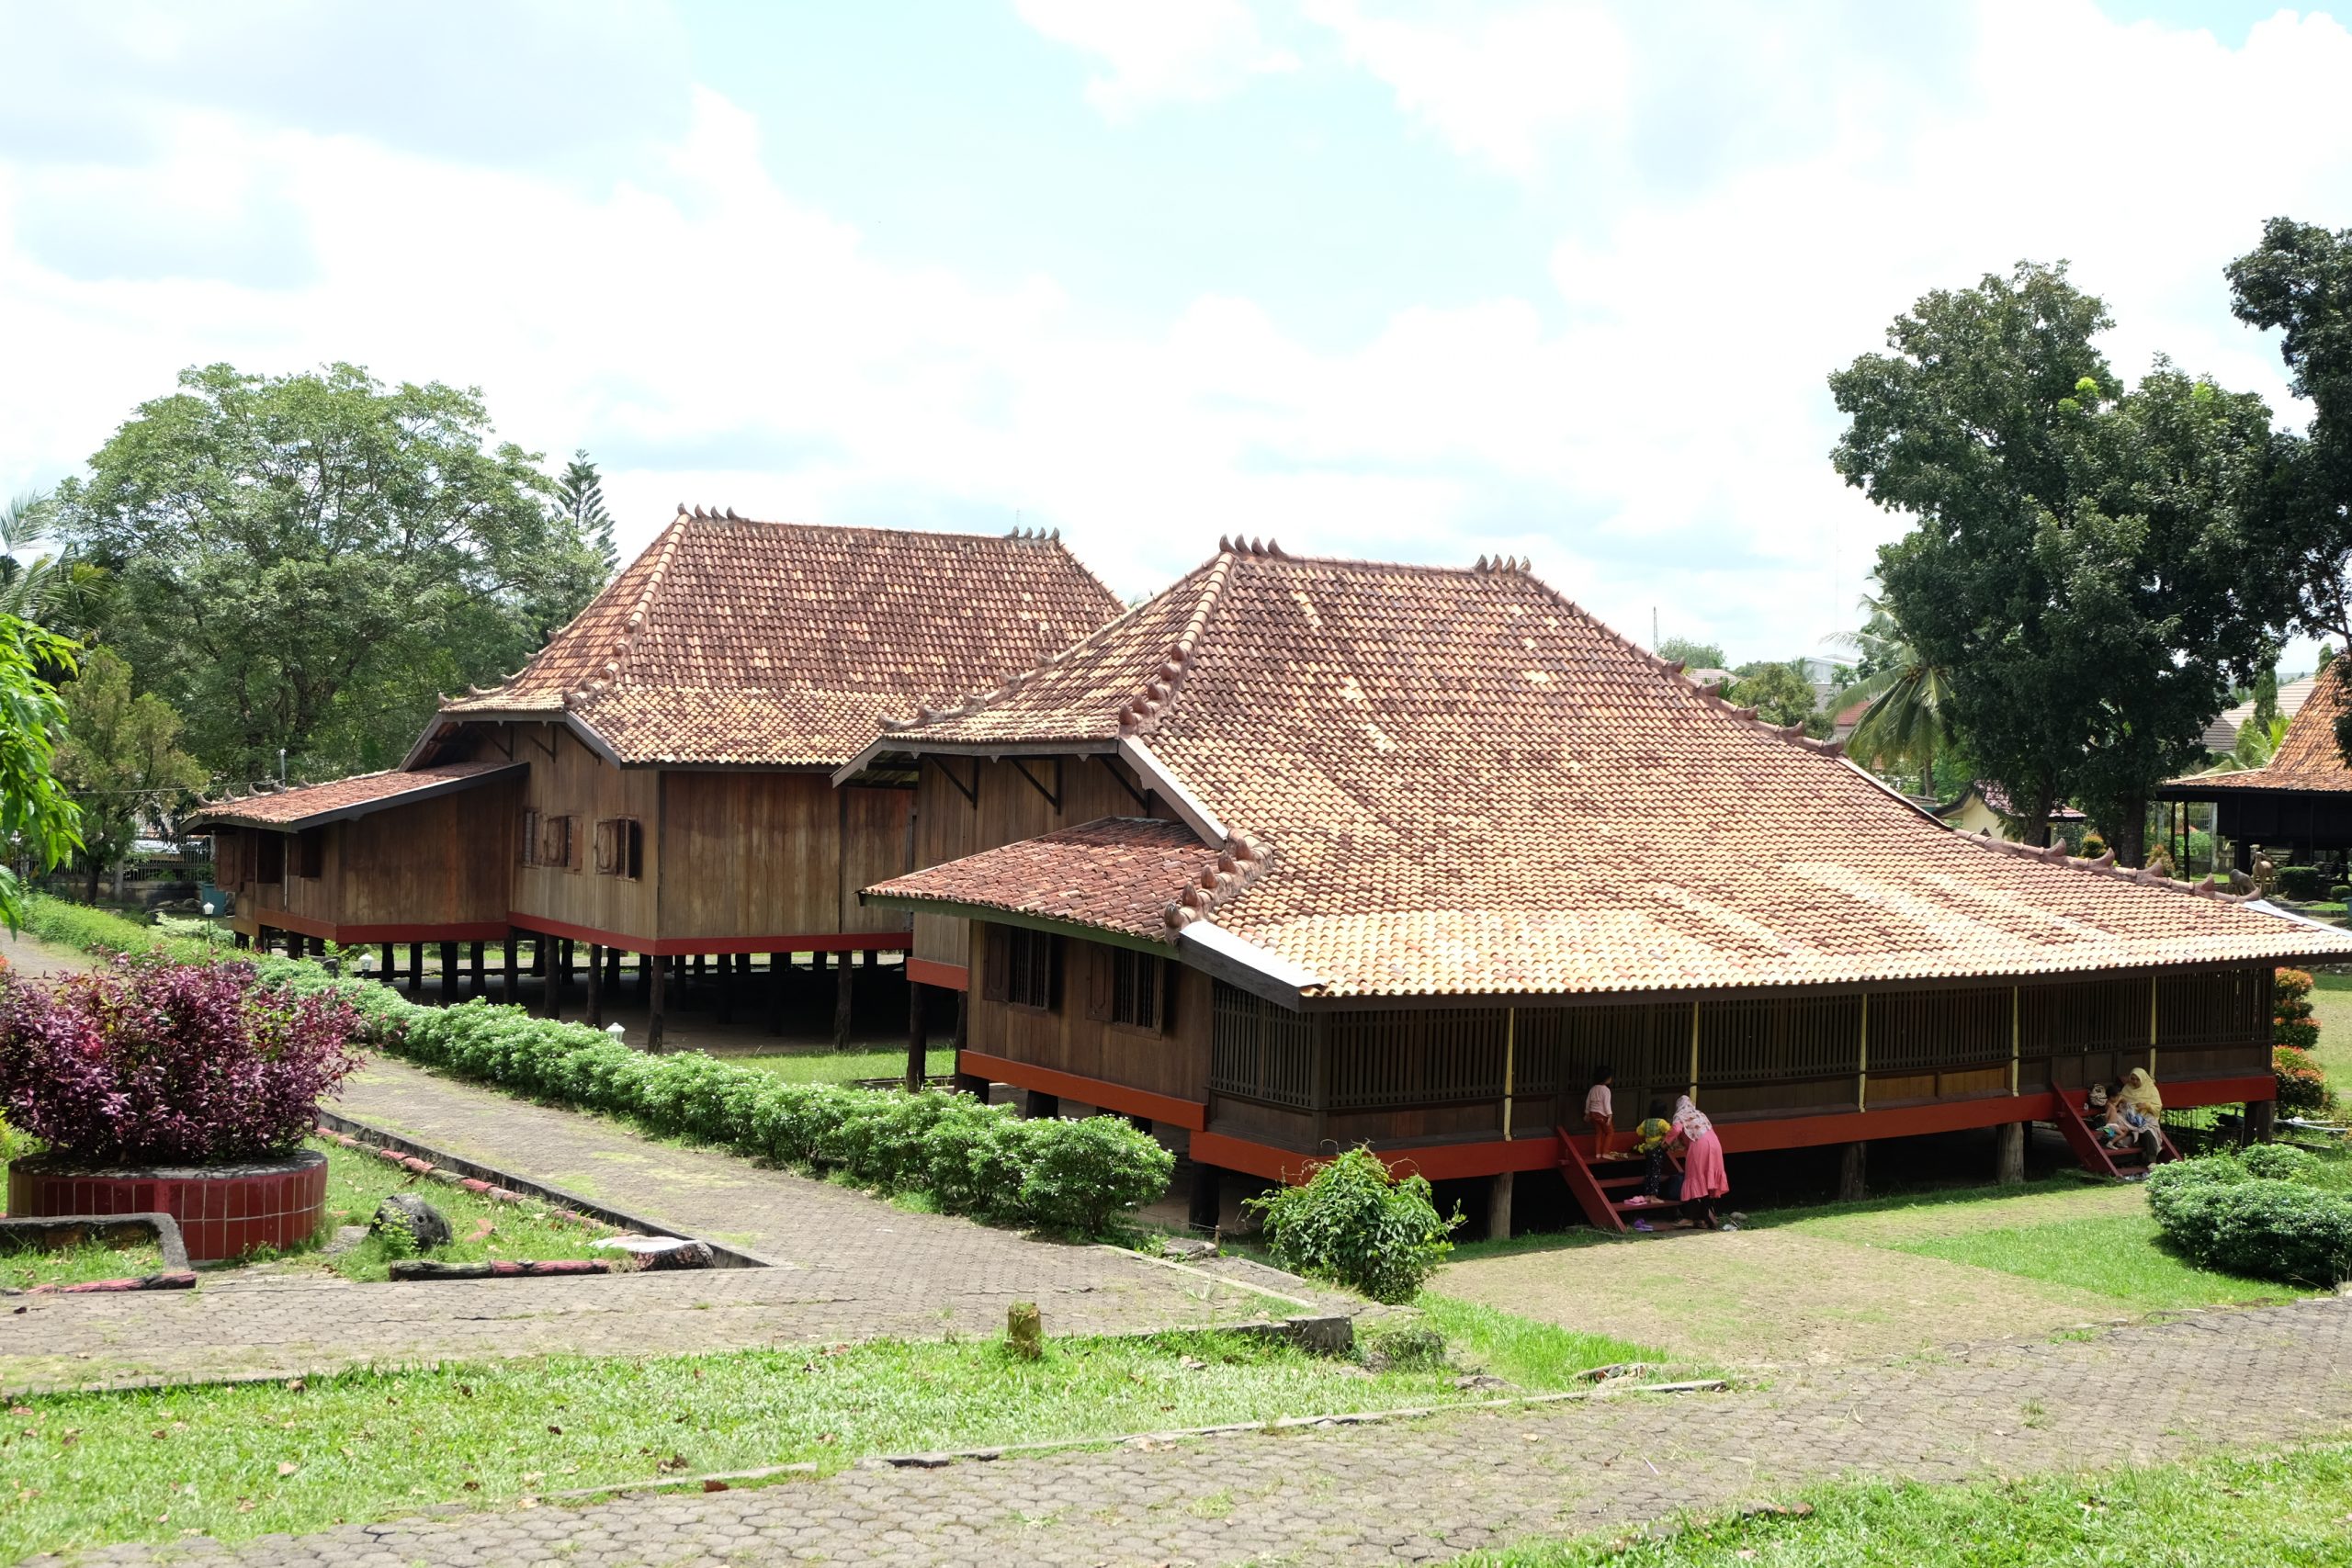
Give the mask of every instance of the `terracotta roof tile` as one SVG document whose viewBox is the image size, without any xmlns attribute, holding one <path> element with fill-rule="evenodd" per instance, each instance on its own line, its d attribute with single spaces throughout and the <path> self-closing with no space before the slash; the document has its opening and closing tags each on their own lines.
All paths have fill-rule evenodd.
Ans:
<svg viewBox="0 0 2352 1568">
<path fill-rule="evenodd" d="M 2352 662 L 2341 657 L 2318 672 L 2304 702 L 2294 713 L 2276 753 L 2266 766 L 2256 769 L 2195 775 L 2170 781 L 2168 790 L 2205 791 L 2280 790 L 2330 793 L 2352 793 L 2352 770 L 2346 767 L 2335 739 L 2335 724 L 2352 704 Z"/>
<path fill-rule="evenodd" d="M 1164 916 L 1172 894 L 1208 876 L 1213 880 L 1222 853 L 1181 823 L 1135 818 L 1103 818 L 919 871 L 883 885 L 894 896 L 931 902 L 972 905 L 1097 926 L 1163 941 L 1173 935 Z"/>
<path fill-rule="evenodd" d="M 1510 561 L 1464 570 L 1287 558 L 1271 547 L 1233 548 L 988 701 L 891 733 L 886 750 L 1000 739 L 1100 742 L 1132 734 L 1230 831 L 1266 851 L 1262 873 L 1215 896 L 1207 919 L 1317 976 L 1329 995 L 1603 992 L 1917 979 L 2346 953 L 2352 938 L 2078 863 L 2058 863 L 1951 832 L 1843 760 L 1698 690 Z M 954 886 L 978 904 L 1001 875 L 1001 907 L 1027 907 L 1103 860 L 1092 842 L 992 852 L 881 887 Z M 1117 860 L 1118 929 L 1135 931 L 1148 869 L 1130 854 Z M 1179 924 L 1202 913 L 1178 908 L 1194 863 L 1176 856 L 1160 899 L 1164 918 Z"/>
<path fill-rule="evenodd" d="M 444 703 L 444 717 L 569 711 L 628 762 L 838 765 L 872 738 L 882 717 L 928 698 L 959 698 L 1072 642 L 1119 612 L 1118 601 L 1054 536 L 984 536 L 778 524 L 684 511 L 518 674 L 502 685 Z"/>
<path fill-rule="evenodd" d="M 380 772 L 209 804 L 190 818 L 191 823 L 291 829 L 326 818 L 361 815 L 369 810 L 401 804 L 409 797 L 462 788 L 520 766 L 512 762 L 485 761 L 448 763 L 412 770 Z"/>
</svg>

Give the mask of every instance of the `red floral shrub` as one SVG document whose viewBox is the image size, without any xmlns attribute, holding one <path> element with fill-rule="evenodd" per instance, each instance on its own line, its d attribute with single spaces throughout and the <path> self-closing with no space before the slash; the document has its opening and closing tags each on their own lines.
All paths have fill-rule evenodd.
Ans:
<svg viewBox="0 0 2352 1568">
<path fill-rule="evenodd" d="M 120 964 L 109 972 L 67 979 L 51 993 L 36 985 L 0 978 L 0 1117 L 66 1157 L 93 1164 L 149 1165 L 222 1163 L 281 1154 L 297 1145 L 315 1120 L 316 1100 L 358 1064 L 345 1043 L 357 1020 L 353 1009 L 328 994 L 300 996 L 263 987 L 251 965 Z"/>
</svg>

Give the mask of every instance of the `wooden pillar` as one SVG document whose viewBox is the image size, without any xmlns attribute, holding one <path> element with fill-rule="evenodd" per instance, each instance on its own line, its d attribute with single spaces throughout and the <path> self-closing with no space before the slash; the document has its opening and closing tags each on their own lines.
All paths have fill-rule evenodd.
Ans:
<svg viewBox="0 0 2352 1568">
<path fill-rule="evenodd" d="M 641 953 L 638 955 L 638 991 L 640 1003 L 650 1003 L 654 983 L 653 977 L 660 961 L 650 953 Z"/>
<path fill-rule="evenodd" d="M 969 995 L 967 990 L 959 990 L 956 994 L 956 1012 L 952 1043 L 958 1054 L 967 1047 L 968 1041 Z"/>
<path fill-rule="evenodd" d="M 2276 1111 L 2276 1100 L 2267 1099 L 2249 1102 L 2246 1107 L 2246 1120 L 2249 1137 L 2254 1140 L 2266 1143 L 2272 1141 L 2275 1134 Z"/>
<path fill-rule="evenodd" d="M 1188 1222 L 1193 1229 L 1214 1234 L 1220 1227 L 1221 1216 L 1222 1168 L 1194 1161 L 1193 1168 L 1188 1208 Z"/>
<path fill-rule="evenodd" d="M 531 964 L 529 972 L 535 976 L 543 976 L 548 973 L 548 951 L 547 938 L 537 933 L 534 933 L 531 944 Z"/>
<path fill-rule="evenodd" d="M 862 965 L 869 970 L 878 967 L 879 956 L 878 950 L 869 948 L 864 951 L 862 958 Z"/>
<path fill-rule="evenodd" d="M 692 956 L 692 980 L 697 985 L 703 984 L 707 976 L 706 956 L 698 953 Z"/>
<path fill-rule="evenodd" d="M 731 1023 L 734 997 L 735 960 L 733 954 L 722 953 L 715 955 L 717 974 L 718 993 L 717 1012 L 718 1022 Z"/>
<path fill-rule="evenodd" d="M 381 943 L 381 960 L 380 972 L 385 985 L 397 987 L 397 976 L 394 943 Z"/>
<path fill-rule="evenodd" d="M 232 949 L 239 950 L 245 950 L 251 947 L 251 941 L 246 934 L 241 931 L 232 931 Z"/>
<path fill-rule="evenodd" d="M 422 995 L 424 943 L 418 942 L 411 942 L 409 951 L 409 987 L 412 998 L 422 1000 Z"/>
<path fill-rule="evenodd" d="M 591 943 L 587 969 L 586 1021 L 591 1028 L 602 1028 L 604 1021 L 604 979 L 605 969 L 605 953 L 602 944 Z"/>
<path fill-rule="evenodd" d="M 557 942 L 548 963 L 545 1013 L 549 1020 L 560 1020 L 573 967 L 573 940 L 566 938 Z"/>
<path fill-rule="evenodd" d="M 2009 1122 L 1996 1129 L 1996 1183 L 2003 1185 L 2021 1185 L 2025 1179 L 2024 1157 L 2027 1124 L 2020 1122 Z"/>
<path fill-rule="evenodd" d="M 1024 1090 L 1021 1111 L 1024 1119 L 1052 1119 L 1059 1116 L 1060 1106 L 1057 1095 L 1039 1090 Z"/>
<path fill-rule="evenodd" d="M 845 1047 L 848 1043 L 853 1025 L 853 954 L 843 951 L 836 955 L 836 993 L 833 1029 L 833 1042 L 837 1049 Z"/>
<path fill-rule="evenodd" d="M 1514 1173 L 1503 1171 L 1490 1179 L 1488 1192 L 1487 1217 L 1487 1239 L 1491 1241 L 1508 1240 L 1511 1235 Z"/>
<path fill-rule="evenodd" d="M 788 953 L 769 953 L 768 958 L 769 972 L 766 988 L 766 1032 L 772 1036 L 781 1035 L 784 1030 L 785 986 L 790 960 Z"/>
<path fill-rule="evenodd" d="M 508 1005 L 514 1005 L 517 1002 L 519 987 L 518 965 L 518 939 L 511 930 L 503 942 L 502 960 L 502 1001 Z"/>
<path fill-rule="evenodd" d="M 477 998 L 487 997 L 484 942 L 476 942 L 470 944 L 469 961 L 470 981 L 470 994 Z"/>
<path fill-rule="evenodd" d="M 925 1012 L 927 986 L 910 982 L 909 986 L 909 1032 L 903 1085 L 908 1093 L 914 1093 L 922 1089 L 926 1072 L 929 1034 Z"/>
<path fill-rule="evenodd" d="M 606 995 L 616 1002 L 621 994 L 623 958 L 623 950 L 617 946 L 611 946 L 606 948 L 607 959 L 607 973 L 605 978 Z"/>
<path fill-rule="evenodd" d="M 645 970 L 648 1016 L 646 1048 L 648 1052 L 658 1054 L 664 1050 L 664 983 L 667 968 L 667 958 L 655 958 Z"/>
<path fill-rule="evenodd" d="M 439 974 L 442 1001 L 446 1005 L 458 999 L 460 988 L 460 977 L 457 942 L 444 942 L 439 944 Z"/>
<path fill-rule="evenodd" d="M 1839 1201 L 1859 1201 L 1867 1197 L 1866 1171 L 1866 1143 L 1854 1142 L 1842 1145 L 1840 1172 L 1837 1197 Z"/>
<path fill-rule="evenodd" d="M 954 1075 L 953 1087 L 955 1092 L 972 1096 L 985 1104 L 989 1101 L 991 1083 L 985 1076 L 959 1071 Z"/>
</svg>

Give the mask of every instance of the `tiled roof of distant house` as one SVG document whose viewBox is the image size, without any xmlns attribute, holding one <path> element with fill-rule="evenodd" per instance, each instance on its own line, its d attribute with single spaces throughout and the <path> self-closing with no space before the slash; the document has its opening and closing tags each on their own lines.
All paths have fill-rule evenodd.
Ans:
<svg viewBox="0 0 2352 1568">
<path fill-rule="evenodd" d="M 1984 781 L 1976 781 L 1954 801 L 1932 807 L 1939 817 L 1955 815 L 1965 807 L 1971 795 L 1980 798 L 1990 810 L 2004 818 L 2018 818 L 2020 814 L 2014 809 L 2007 794 L 1999 785 Z M 2086 820 L 2086 813 L 2062 802 L 2052 807 L 2046 820 L 2052 823 L 2078 822 Z"/>
<path fill-rule="evenodd" d="M 2313 685 L 2290 721 L 2277 752 L 2263 768 L 2199 774 L 2170 781 L 2165 791 L 2200 795 L 2205 792 L 2277 791 L 2352 793 L 2352 768 L 2346 768 L 2336 740 L 2335 725 L 2352 700 L 2346 658 L 2338 658 L 2312 678 Z"/>
<path fill-rule="evenodd" d="M 2225 710 L 2208 726 L 2202 737 L 2202 743 L 2209 753 L 2227 754 L 2234 748 L 2242 727 L 2252 718 L 2256 704 L 2249 700 Z M 2317 683 L 2318 676 L 2310 674 L 2281 685 L 2278 693 L 2278 712 L 2290 722 L 2307 700 Z"/>
<path fill-rule="evenodd" d="M 443 703 L 440 726 L 472 717 L 567 717 L 623 764 L 836 766 L 871 739 L 880 719 L 928 698 L 981 689 L 1066 646 L 1119 613 L 1119 602 L 1054 536 L 983 536 L 757 522 L 727 514 L 685 510 L 515 677 Z"/>
<path fill-rule="evenodd" d="M 1166 797 L 1182 800 L 1196 850 L 1166 825 L 1102 822 L 917 872 L 872 890 L 896 898 L 1039 914 L 1169 940 L 1238 940 L 1313 995 L 1561 994 L 1889 981 L 2352 953 L 2352 935 L 2326 932 L 2181 886 L 1952 833 L 1819 744 L 1699 691 L 1511 561 L 1459 570 L 1290 558 L 1274 547 L 1237 546 L 1045 664 L 981 697 L 889 730 L 855 762 L 933 749 L 1121 750 Z"/>
<path fill-rule="evenodd" d="M 481 784 L 522 765 L 501 761 L 458 762 L 416 769 L 360 774 L 321 784 L 288 788 L 208 804 L 189 820 L 192 825 L 248 826 L 289 830 L 363 815 Z"/>
</svg>

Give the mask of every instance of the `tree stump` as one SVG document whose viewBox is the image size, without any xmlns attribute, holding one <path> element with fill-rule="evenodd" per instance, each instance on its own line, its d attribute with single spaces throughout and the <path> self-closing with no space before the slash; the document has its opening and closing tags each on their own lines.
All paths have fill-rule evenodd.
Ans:
<svg viewBox="0 0 2352 1568">
<path fill-rule="evenodd" d="M 1016 1357 L 1029 1361 L 1041 1359 L 1044 1348 L 1042 1320 L 1038 1307 L 1034 1303 L 1017 1302 L 1011 1304 L 1008 1311 L 1008 1334 L 1010 1348 Z"/>
</svg>

